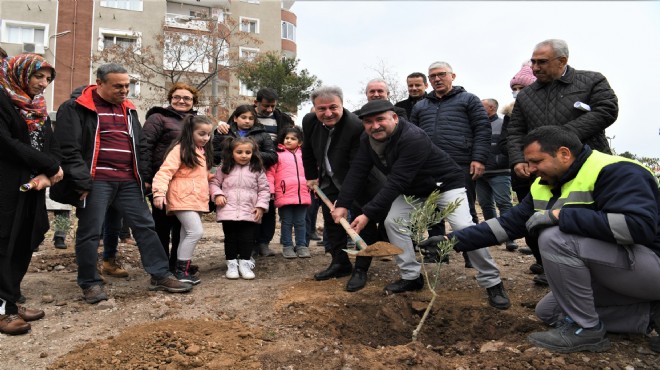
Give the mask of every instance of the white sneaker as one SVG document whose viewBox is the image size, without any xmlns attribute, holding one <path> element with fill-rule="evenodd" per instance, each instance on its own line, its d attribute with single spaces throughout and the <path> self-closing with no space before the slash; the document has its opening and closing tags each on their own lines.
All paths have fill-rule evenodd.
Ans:
<svg viewBox="0 0 660 370">
<path fill-rule="evenodd" d="M 227 279 L 237 279 L 241 276 L 239 276 L 238 266 L 239 268 L 238 262 L 235 258 L 234 260 L 227 260 L 227 270 L 226 275 L 225 275 Z"/>
<path fill-rule="evenodd" d="M 249 260 L 239 260 L 238 270 L 240 274 L 243 279 L 250 280 L 255 278 L 255 275 L 252 270 L 255 266 L 255 264 Z"/>
</svg>

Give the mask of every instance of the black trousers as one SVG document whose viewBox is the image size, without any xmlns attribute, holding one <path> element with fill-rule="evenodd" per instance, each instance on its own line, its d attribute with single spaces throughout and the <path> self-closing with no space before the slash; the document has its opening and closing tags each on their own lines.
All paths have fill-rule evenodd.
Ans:
<svg viewBox="0 0 660 370">
<path fill-rule="evenodd" d="M 254 237 L 257 224 L 250 221 L 222 221 L 223 230 L 225 238 L 225 255 L 227 260 L 232 260 L 236 259 L 249 260 L 251 256 L 255 243 Z"/>
<path fill-rule="evenodd" d="M 178 247 L 180 239 L 181 224 L 177 217 L 173 215 L 167 215 L 166 210 L 157 208 L 153 206 L 153 196 L 150 194 L 149 199 L 152 205 L 152 215 L 155 225 L 155 230 L 169 260 L 169 270 L 174 273 L 176 267 Z M 170 246 L 170 240 L 171 242 L 171 249 Z"/>
<path fill-rule="evenodd" d="M 322 209 L 324 220 L 324 232 L 327 236 L 326 243 L 330 243 L 325 248 L 332 254 L 332 264 L 351 264 L 347 254 L 343 249 L 346 249 L 347 241 L 347 234 L 343 227 L 339 224 L 334 223 L 330 209 L 322 202 Z M 373 244 L 379 240 L 379 234 L 376 222 L 370 221 L 359 235 L 360 235 L 367 245 Z M 361 256 L 356 257 L 355 268 L 368 271 L 373 257 L 366 257 Z M 338 192 L 330 192 L 326 194 L 333 204 L 336 200 Z M 361 210 L 356 207 L 352 207 L 351 212 L 354 218 L 362 214 Z"/>
<path fill-rule="evenodd" d="M 255 249 L 260 244 L 264 244 L 268 245 L 271 241 L 275 233 L 276 225 L 276 208 L 274 204 L 274 200 L 271 199 L 269 202 L 269 207 L 268 212 L 263 214 L 261 224 L 256 224 L 256 234 L 255 236 L 256 240 Z"/>
<path fill-rule="evenodd" d="M 32 229 L 35 219 L 37 196 L 36 192 L 27 194 L 23 212 L 19 212 L 20 217 L 15 218 L 13 227 L 18 229 L 17 236 L 15 242 L 6 249 L 0 256 L 0 297 L 5 303 L 5 314 L 18 314 L 18 309 L 16 303 L 20 296 L 20 285 L 28 269 L 31 259 L 33 251 L 31 247 L 32 243 Z M 10 237 L 8 234 L 7 238 L 3 238 L 2 244 L 7 245 Z M 39 236 L 42 240 L 44 236 Z M 4 303 L 0 301 L 0 306 Z"/>
</svg>

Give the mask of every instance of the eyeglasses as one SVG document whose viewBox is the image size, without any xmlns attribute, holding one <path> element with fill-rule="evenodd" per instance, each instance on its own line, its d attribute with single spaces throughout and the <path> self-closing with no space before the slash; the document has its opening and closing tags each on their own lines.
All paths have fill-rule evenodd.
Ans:
<svg viewBox="0 0 660 370">
<path fill-rule="evenodd" d="M 438 72 L 440 73 L 432 74 L 428 75 L 428 79 L 431 80 L 435 79 L 436 78 L 443 78 L 447 76 L 452 74 L 452 72 Z"/>
<path fill-rule="evenodd" d="M 182 96 L 174 95 L 176 96 L 172 96 L 172 100 L 175 101 L 184 100 L 182 101 L 189 102 L 193 101 L 193 97 L 186 96 Z"/>
<path fill-rule="evenodd" d="M 546 59 L 530 59 L 531 64 L 540 66 L 545 65 L 551 61 L 561 58 L 562 57 L 554 57 L 556 58 Z"/>
</svg>

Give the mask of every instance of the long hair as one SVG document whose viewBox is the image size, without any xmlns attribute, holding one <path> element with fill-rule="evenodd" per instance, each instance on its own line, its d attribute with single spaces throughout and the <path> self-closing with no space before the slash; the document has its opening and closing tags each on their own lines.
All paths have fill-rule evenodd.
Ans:
<svg viewBox="0 0 660 370">
<path fill-rule="evenodd" d="M 233 152 L 236 147 L 243 144 L 250 144 L 253 150 L 249 165 L 252 172 L 258 172 L 263 171 L 264 167 L 259 152 L 258 146 L 252 138 L 248 137 L 235 138 L 229 137 L 223 141 L 223 157 L 221 171 L 225 174 L 229 174 L 230 172 L 236 164 L 233 156 Z"/>
<path fill-rule="evenodd" d="M 245 113 L 248 112 L 252 113 L 252 114 L 254 118 L 254 125 L 256 125 L 260 124 L 257 115 L 255 108 L 251 105 L 245 104 L 237 107 L 228 120 L 230 123 L 235 121 L 236 117 L 240 116 L 240 115 Z"/>
<path fill-rule="evenodd" d="M 300 145 L 302 145 L 303 139 L 303 134 L 302 130 L 298 127 L 296 126 L 292 126 L 294 127 L 289 127 L 282 129 L 279 133 L 277 138 L 277 142 L 280 144 L 284 144 L 284 140 L 288 134 L 294 134 L 297 138 L 299 142 Z M 278 147 L 276 150 L 280 151 Z"/>
<path fill-rule="evenodd" d="M 202 124 L 207 124 L 213 126 L 213 122 L 209 117 L 202 115 L 187 115 L 184 119 L 181 133 L 178 138 L 174 140 L 168 149 L 167 154 L 171 151 L 174 146 L 180 144 L 180 148 L 181 162 L 186 166 L 190 168 L 203 165 L 209 170 L 211 169 L 213 162 L 213 151 L 212 140 L 210 140 L 203 146 L 205 153 L 206 163 L 202 164 L 196 154 L 196 146 L 194 140 L 194 132 L 197 125 Z"/>
</svg>

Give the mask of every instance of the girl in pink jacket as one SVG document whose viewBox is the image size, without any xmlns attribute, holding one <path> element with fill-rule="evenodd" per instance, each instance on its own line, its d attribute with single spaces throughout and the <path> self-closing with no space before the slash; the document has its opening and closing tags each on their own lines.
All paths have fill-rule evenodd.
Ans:
<svg viewBox="0 0 660 370">
<path fill-rule="evenodd" d="M 222 222 L 225 239 L 225 252 L 227 263 L 226 278 L 231 279 L 238 279 L 240 275 L 244 279 L 254 279 L 255 275 L 252 270 L 255 265 L 251 259 L 251 255 L 255 242 L 255 232 L 257 224 L 261 222 L 263 214 L 268 210 L 270 195 L 268 183 L 258 151 L 258 145 L 249 136 L 239 138 L 228 138 L 223 144 L 224 148 L 221 167 L 210 181 L 210 192 L 211 198 L 216 204 L 216 216 L 218 222 Z"/>
<path fill-rule="evenodd" d="M 278 162 L 267 171 L 267 175 L 271 193 L 274 194 L 275 205 L 278 209 L 281 223 L 281 236 L 283 247 L 283 258 L 307 258 L 311 257 L 306 241 L 306 217 L 307 207 L 312 203 L 304 172 L 301 153 L 302 137 L 302 131 L 297 127 L 291 127 L 282 130 L 278 136 Z M 292 238 L 292 226 L 295 230 L 295 250 Z"/>
<path fill-rule="evenodd" d="M 178 249 L 175 276 L 179 281 L 195 284 L 200 282 L 199 276 L 190 272 L 191 259 L 196 245 L 203 235 L 203 229 L 200 212 L 209 212 L 208 184 L 209 172 L 213 162 L 213 150 L 211 140 L 213 128 L 213 123 L 208 117 L 188 115 L 184 120 L 181 134 L 172 144 L 163 163 L 152 180 L 153 205 L 159 209 L 166 207 L 168 213 L 173 213 L 181 223 L 180 240 Z"/>
</svg>

